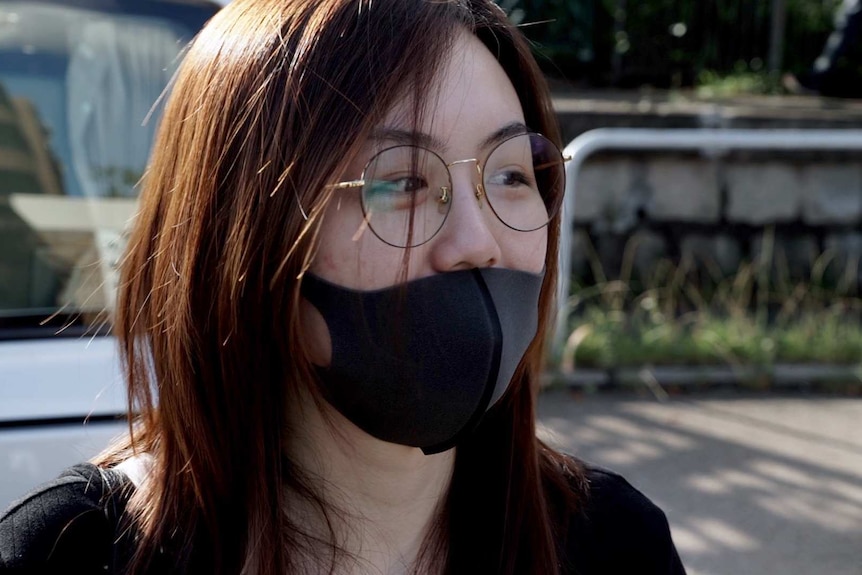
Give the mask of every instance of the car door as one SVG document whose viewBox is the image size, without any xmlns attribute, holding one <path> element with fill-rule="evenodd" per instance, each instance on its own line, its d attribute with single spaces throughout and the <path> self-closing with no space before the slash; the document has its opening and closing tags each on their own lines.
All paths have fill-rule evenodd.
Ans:
<svg viewBox="0 0 862 575">
<path fill-rule="evenodd" d="M 125 233 L 136 212 L 137 184 L 143 174 L 160 113 L 159 101 L 181 58 L 182 49 L 220 6 L 205 0 L 0 0 L 0 509 L 38 483 L 51 478 L 68 465 L 92 457 L 125 431 L 125 391 L 110 326 L 117 285 L 117 266 L 123 252 Z"/>
</svg>

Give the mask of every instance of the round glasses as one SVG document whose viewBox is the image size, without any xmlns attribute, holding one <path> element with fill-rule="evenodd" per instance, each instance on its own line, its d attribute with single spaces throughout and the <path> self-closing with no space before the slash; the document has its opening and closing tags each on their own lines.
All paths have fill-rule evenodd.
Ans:
<svg viewBox="0 0 862 575">
<path fill-rule="evenodd" d="M 556 145 L 539 133 L 524 133 L 504 140 L 491 151 L 483 163 L 476 159 L 459 160 L 447 164 L 438 154 L 425 148 L 411 145 L 399 145 L 382 150 L 372 157 L 364 168 L 361 179 L 335 184 L 335 188 L 361 187 L 361 203 L 364 216 L 364 223 L 381 241 L 396 247 L 415 247 L 430 241 L 442 227 L 450 211 L 453 200 L 450 167 L 459 164 L 474 163 L 479 181 L 474 190 L 475 198 L 481 203 L 484 198 L 497 218 L 506 226 L 516 231 L 529 232 L 543 228 L 556 215 L 562 200 L 565 177 L 564 158 Z"/>
</svg>

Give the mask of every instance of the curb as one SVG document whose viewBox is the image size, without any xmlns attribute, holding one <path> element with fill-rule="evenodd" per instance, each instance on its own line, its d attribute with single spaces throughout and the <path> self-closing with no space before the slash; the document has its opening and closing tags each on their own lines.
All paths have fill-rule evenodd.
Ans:
<svg viewBox="0 0 862 575">
<path fill-rule="evenodd" d="M 573 372 L 547 371 L 541 380 L 545 386 L 561 386 L 570 388 L 606 390 L 617 389 L 672 387 L 695 391 L 700 388 L 729 387 L 742 387 L 752 389 L 794 389 L 833 385 L 848 386 L 862 386 L 862 365 L 780 364 L 770 366 L 652 366 L 599 369 L 595 368 L 576 368 Z"/>
</svg>

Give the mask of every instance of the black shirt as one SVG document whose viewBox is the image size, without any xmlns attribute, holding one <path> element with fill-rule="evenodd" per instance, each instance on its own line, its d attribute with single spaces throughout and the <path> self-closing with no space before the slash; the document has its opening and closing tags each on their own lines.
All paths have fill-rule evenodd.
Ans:
<svg viewBox="0 0 862 575">
<path fill-rule="evenodd" d="M 68 468 L 56 479 L 43 485 L 13 504 L 0 518 L 0 573 L 56 573 L 81 575 L 119 573 L 131 554 L 130 535 L 117 532 L 125 505 L 134 487 L 122 473 L 86 463 Z M 663 512 L 619 475 L 589 465 L 586 469 L 590 495 L 583 507 L 570 521 L 563 560 L 566 575 L 634 574 L 641 575 L 681 575 L 685 572 L 672 541 L 667 520 Z"/>
</svg>

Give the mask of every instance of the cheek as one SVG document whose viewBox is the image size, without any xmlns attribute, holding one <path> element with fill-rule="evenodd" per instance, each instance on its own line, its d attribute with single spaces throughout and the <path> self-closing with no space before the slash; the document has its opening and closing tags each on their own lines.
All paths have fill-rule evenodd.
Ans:
<svg viewBox="0 0 862 575">
<path fill-rule="evenodd" d="M 311 267 L 311 272 L 324 279 L 343 287 L 360 290 L 372 290 L 388 287 L 399 282 L 403 272 L 402 268 L 404 253 L 403 249 L 386 246 L 366 230 L 366 236 L 355 242 L 348 238 L 321 247 Z"/>
<path fill-rule="evenodd" d="M 538 273 L 545 269 L 547 250 L 547 244 L 548 238 L 547 229 L 546 227 L 536 231 L 537 237 L 535 241 L 534 248 L 528 257 L 529 257 L 531 266 L 529 270 Z"/>
<path fill-rule="evenodd" d="M 321 225 L 318 248 L 311 266 L 311 272 L 320 277 L 343 287 L 364 290 L 376 289 L 389 286 L 397 282 L 400 276 L 404 253 L 403 249 L 389 246 L 380 241 L 364 223 L 359 205 L 355 202 L 332 203 Z"/>
<path fill-rule="evenodd" d="M 536 273 L 541 273 L 545 267 L 548 236 L 546 227 L 532 232 L 517 232 L 507 228 L 505 235 L 501 242 L 501 250 L 503 254 L 503 267 Z"/>
</svg>

